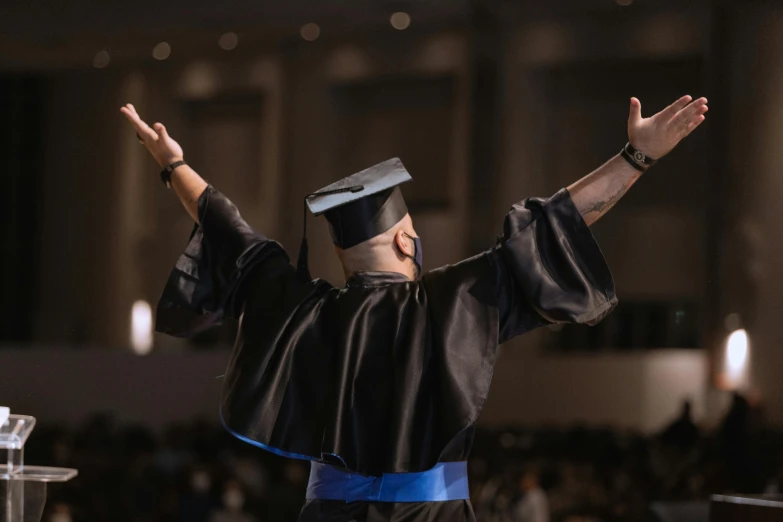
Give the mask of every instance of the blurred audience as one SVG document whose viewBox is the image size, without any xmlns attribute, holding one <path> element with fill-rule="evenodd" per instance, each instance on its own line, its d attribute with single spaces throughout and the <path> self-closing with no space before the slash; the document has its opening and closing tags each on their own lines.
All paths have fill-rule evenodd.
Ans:
<svg viewBox="0 0 783 522">
<path fill-rule="evenodd" d="M 690 401 L 686 399 L 683 403 L 680 416 L 671 423 L 661 434 L 661 439 L 664 444 L 675 446 L 686 449 L 691 447 L 696 443 L 699 438 L 699 430 L 692 418 L 692 407 Z"/>
<path fill-rule="evenodd" d="M 783 435 L 764 424 L 761 406 L 738 395 L 720 427 L 713 432 L 699 430 L 693 422 L 687 401 L 679 417 L 653 438 L 625 431 L 593 428 L 478 430 L 469 469 L 473 502 L 479 522 L 565 522 L 653 520 L 648 508 L 653 501 L 705 502 L 710 494 L 720 492 L 764 493 L 781 491 L 783 484 Z M 304 498 L 308 474 L 308 463 L 284 459 L 234 439 L 219 426 L 204 422 L 172 426 L 159 435 L 139 426 L 121 426 L 108 415 L 97 415 L 76 429 L 41 425 L 26 446 L 29 461 L 79 468 L 79 478 L 63 485 L 51 484 L 45 522 L 258 522 L 295 520 Z"/>
<path fill-rule="evenodd" d="M 245 495 L 239 483 L 235 480 L 231 480 L 225 485 L 222 497 L 222 508 L 214 511 L 209 518 L 209 522 L 256 522 L 256 518 L 244 511 L 245 505 Z"/>
<path fill-rule="evenodd" d="M 522 493 L 522 498 L 517 503 L 514 512 L 515 519 L 521 522 L 549 522 L 550 518 L 549 513 L 549 506 L 546 494 L 540 486 L 537 472 L 531 470 L 527 470 L 520 482 L 520 489 Z"/>
</svg>

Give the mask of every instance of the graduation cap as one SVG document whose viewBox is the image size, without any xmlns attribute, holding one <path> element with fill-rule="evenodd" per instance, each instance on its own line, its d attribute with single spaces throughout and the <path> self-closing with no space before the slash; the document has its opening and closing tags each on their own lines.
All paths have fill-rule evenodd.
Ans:
<svg viewBox="0 0 783 522">
<path fill-rule="evenodd" d="M 399 158 L 393 158 L 345 178 L 306 196 L 303 219 L 303 237 L 298 260 L 298 273 L 303 278 L 309 281 L 308 252 L 306 233 L 307 207 L 316 216 L 324 215 L 328 222 L 333 244 L 345 250 L 385 232 L 399 222 L 409 212 L 398 186 L 412 179 Z"/>
</svg>

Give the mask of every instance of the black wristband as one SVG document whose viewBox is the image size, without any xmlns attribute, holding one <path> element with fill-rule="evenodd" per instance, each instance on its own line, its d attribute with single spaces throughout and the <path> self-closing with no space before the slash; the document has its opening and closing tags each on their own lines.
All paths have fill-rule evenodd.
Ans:
<svg viewBox="0 0 783 522">
<path fill-rule="evenodd" d="M 632 159 L 638 164 L 644 167 L 650 167 L 657 163 L 657 160 L 648 156 L 642 152 L 636 149 L 629 142 L 625 145 L 624 149 Z"/>
<path fill-rule="evenodd" d="M 625 148 L 622 149 L 620 154 L 622 158 L 626 160 L 633 168 L 641 172 L 645 172 L 649 168 L 639 164 L 634 161 L 634 158 L 629 154 Z"/>
<path fill-rule="evenodd" d="M 184 160 L 180 160 L 171 164 L 167 166 L 161 171 L 160 175 L 162 182 L 167 186 L 165 187 L 170 188 L 171 184 L 171 174 L 173 170 L 180 166 L 188 164 Z"/>
</svg>

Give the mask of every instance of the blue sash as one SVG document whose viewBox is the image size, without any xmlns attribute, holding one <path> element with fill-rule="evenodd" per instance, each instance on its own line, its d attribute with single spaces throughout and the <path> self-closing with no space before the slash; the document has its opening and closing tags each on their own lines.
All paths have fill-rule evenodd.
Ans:
<svg viewBox="0 0 783 522">
<path fill-rule="evenodd" d="M 342 500 L 346 502 L 364 501 L 369 502 L 437 502 L 469 499 L 469 494 L 466 461 L 440 463 L 430 470 L 416 473 L 389 473 L 378 477 L 361 475 L 323 463 L 311 462 L 311 469 L 306 499 L 311 500 Z"/>
</svg>

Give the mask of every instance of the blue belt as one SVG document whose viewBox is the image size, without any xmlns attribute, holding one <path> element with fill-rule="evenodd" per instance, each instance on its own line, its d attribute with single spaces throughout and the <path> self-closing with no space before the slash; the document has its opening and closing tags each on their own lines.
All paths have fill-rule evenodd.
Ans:
<svg viewBox="0 0 783 522">
<path fill-rule="evenodd" d="M 323 463 L 311 462 L 311 469 L 306 498 L 310 500 L 341 500 L 347 502 L 363 501 L 372 502 L 436 502 L 469 499 L 469 494 L 466 461 L 440 463 L 430 470 L 416 473 L 389 473 L 378 477 L 361 475 Z"/>
</svg>

